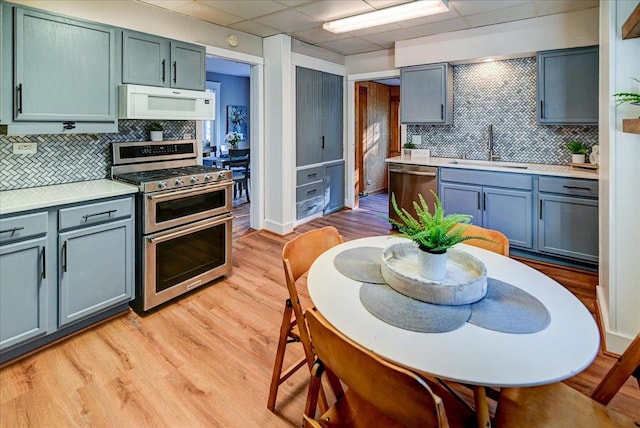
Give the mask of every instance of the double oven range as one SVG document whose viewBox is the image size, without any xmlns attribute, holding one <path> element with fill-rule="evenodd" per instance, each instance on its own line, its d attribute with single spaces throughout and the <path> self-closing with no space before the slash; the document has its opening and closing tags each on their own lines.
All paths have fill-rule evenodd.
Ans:
<svg viewBox="0 0 640 428">
<path fill-rule="evenodd" d="M 196 140 L 154 143 L 146 142 L 127 142 L 113 143 L 113 165 L 111 174 L 113 179 L 137 185 L 140 190 L 136 197 L 136 296 L 131 306 L 138 312 L 144 312 L 219 277 L 231 273 L 232 205 L 232 173 L 228 170 L 198 165 Z"/>
</svg>

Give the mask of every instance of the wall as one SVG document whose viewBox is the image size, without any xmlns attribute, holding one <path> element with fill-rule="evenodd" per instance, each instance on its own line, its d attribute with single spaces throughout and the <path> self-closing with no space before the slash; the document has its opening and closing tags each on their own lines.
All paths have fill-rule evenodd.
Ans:
<svg viewBox="0 0 640 428">
<path fill-rule="evenodd" d="M 470 159 L 488 159 L 488 125 L 493 124 L 494 152 L 503 161 L 550 164 L 567 164 L 570 160 L 570 153 L 563 145 L 573 139 L 581 140 L 590 146 L 598 142 L 598 126 L 544 126 L 536 124 L 536 57 L 514 59 L 453 66 L 454 100 L 454 124 L 445 126 L 427 125 L 407 125 L 407 141 L 411 141 L 412 134 L 423 136 L 419 148 L 430 148 L 432 156 L 443 157 L 459 157 L 464 154 Z"/>
<path fill-rule="evenodd" d="M 373 82 L 357 82 L 355 88 L 357 92 L 361 86 L 367 88 L 367 95 L 366 116 L 367 122 L 364 126 L 363 147 L 363 163 L 365 184 L 370 179 L 372 183 L 365 185 L 366 193 L 370 193 L 387 188 L 385 159 L 389 153 L 390 130 L 390 87 Z"/>
<path fill-rule="evenodd" d="M 112 164 L 111 143 L 123 141 L 146 141 L 150 138 L 145 126 L 152 121 L 134 120 L 120 120 L 118 124 L 119 132 L 111 134 L 30 135 L 0 136 L 0 191 L 73 182 L 109 178 Z M 195 138 L 195 121 L 158 121 L 164 125 L 163 139 L 168 140 L 182 140 L 186 132 Z M 32 155 L 13 155 L 11 143 L 34 142 L 38 143 L 37 153 Z"/>
<path fill-rule="evenodd" d="M 620 92 L 640 92 L 640 84 L 631 79 L 640 77 L 640 38 L 621 40 L 621 27 L 636 6 L 638 1 L 601 1 L 600 32 L 600 136 L 601 154 L 600 187 L 600 278 L 598 290 L 598 303 L 604 324 L 606 348 L 612 352 L 621 353 L 640 330 L 640 267 L 639 259 L 640 249 L 640 194 L 637 187 L 640 182 L 640 170 L 637 165 L 640 155 L 640 135 L 622 132 L 622 119 L 638 117 L 640 108 L 627 104 L 616 108 L 612 94 Z"/>
<path fill-rule="evenodd" d="M 207 72 L 207 81 L 212 81 L 221 83 L 219 99 L 215 101 L 220 103 L 218 110 L 221 114 L 220 131 L 222 135 L 219 141 L 224 141 L 224 137 L 229 130 L 227 128 L 227 106 L 231 105 L 238 106 L 247 106 L 247 134 L 244 141 L 239 142 L 238 148 L 249 148 L 249 131 L 250 133 L 249 120 L 250 92 L 250 79 L 247 77 L 236 76 L 216 73 L 212 72 Z"/>
</svg>

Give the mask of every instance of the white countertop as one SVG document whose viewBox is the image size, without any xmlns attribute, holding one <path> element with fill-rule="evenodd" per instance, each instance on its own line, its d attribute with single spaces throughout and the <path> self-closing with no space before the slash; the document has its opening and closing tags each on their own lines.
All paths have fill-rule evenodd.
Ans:
<svg viewBox="0 0 640 428">
<path fill-rule="evenodd" d="M 557 176 L 575 178 L 592 179 L 596 180 L 599 178 L 597 170 L 575 168 L 571 168 L 567 165 L 529 164 L 502 162 L 495 161 L 490 163 L 486 161 L 463 160 L 459 159 L 419 156 L 406 156 L 402 155 L 397 157 L 387 158 L 386 162 L 400 163 L 418 165 L 479 170 L 507 172 L 512 173 Z M 527 168 L 518 168 L 510 167 L 507 165 L 522 166 L 527 166 Z M 453 162 L 462 162 L 460 163 L 451 163 Z"/>
<path fill-rule="evenodd" d="M 4 191 L 0 192 L 0 215 L 8 214 L 30 210 L 50 207 L 60 205 L 137 193 L 137 186 L 105 179 L 38 187 Z"/>
</svg>

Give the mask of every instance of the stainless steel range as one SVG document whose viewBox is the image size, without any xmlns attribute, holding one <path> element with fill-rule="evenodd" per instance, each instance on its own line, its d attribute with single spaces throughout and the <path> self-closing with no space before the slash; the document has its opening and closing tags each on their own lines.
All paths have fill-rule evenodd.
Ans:
<svg viewBox="0 0 640 428">
<path fill-rule="evenodd" d="M 140 191 L 136 199 L 136 297 L 132 305 L 138 312 L 146 311 L 219 277 L 231 273 L 232 203 L 232 174 L 229 170 L 197 165 L 196 140 L 169 142 L 139 142 L 113 143 L 113 165 L 111 174 L 113 179 L 137 185 Z"/>
</svg>

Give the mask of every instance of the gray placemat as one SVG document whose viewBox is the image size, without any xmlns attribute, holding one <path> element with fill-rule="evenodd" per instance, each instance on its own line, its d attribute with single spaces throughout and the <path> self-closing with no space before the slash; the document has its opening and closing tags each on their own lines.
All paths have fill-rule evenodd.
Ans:
<svg viewBox="0 0 640 428">
<path fill-rule="evenodd" d="M 483 299 L 471 305 L 472 313 L 468 322 L 477 326 L 506 333 L 523 334 L 538 332 L 546 328 L 550 321 L 550 315 L 547 309 L 538 299 L 521 289 L 493 278 L 488 278 L 488 288 L 487 293 Z"/>
<path fill-rule="evenodd" d="M 413 299 L 397 292 L 386 284 L 364 283 L 360 290 L 360 299 L 364 307 L 374 316 L 387 323 L 406 330 L 429 333 L 440 333 L 454 330 L 465 324 L 471 315 L 471 305 L 464 305 L 452 306 L 431 304 Z"/>
<path fill-rule="evenodd" d="M 334 259 L 334 266 L 341 274 L 355 281 L 371 283 L 385 284 L 385 280 L 382 276 L 380 266 L 382 262 L 382 248 L 376 247 L 360 247 L 343 251 L 336 255 Z"/>
</svg>

